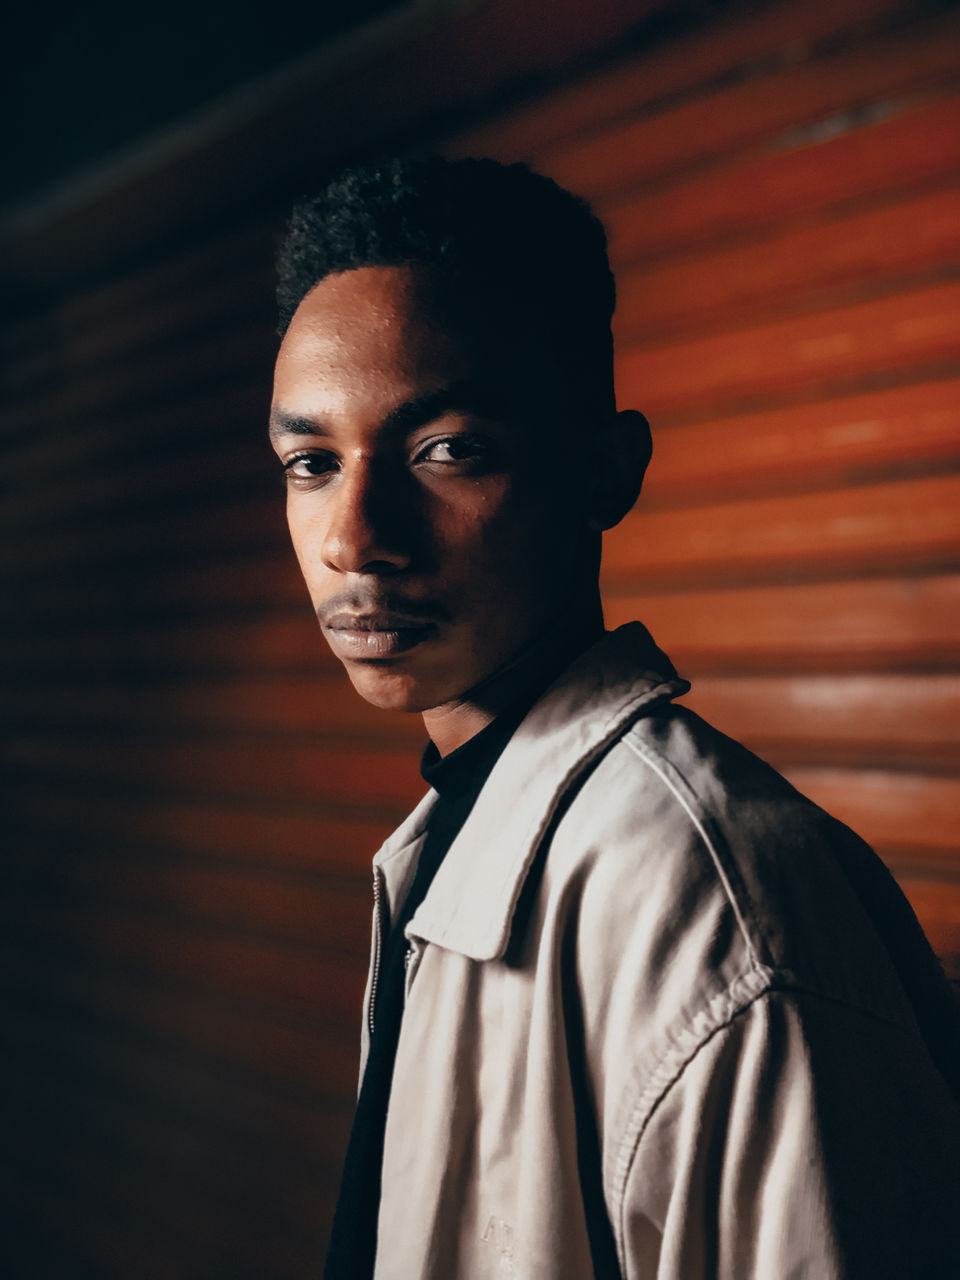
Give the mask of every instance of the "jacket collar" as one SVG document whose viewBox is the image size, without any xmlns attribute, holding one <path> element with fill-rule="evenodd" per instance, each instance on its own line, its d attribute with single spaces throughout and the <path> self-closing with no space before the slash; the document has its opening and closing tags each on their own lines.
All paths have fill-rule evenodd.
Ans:
<svg viewBox="0 0 960 1280">
<path fill-rule="evenodd" d="M 577 777 L 646 709 L 684 693 L 689 689 L 640 623 L 630 623 L 606 635 L 577 659 L 532 708 L 513 735 L 493 769 L 471 813 L 449 849 L 425 897 L 406 928 L 407 935 L 447 948 L 479 961 L 501 958 L 506 952 L 518 898 L 538 848 L 564 794 Z M 436 795 L 431 791 L 374 858 L 379 865 L 422 836 Z"/>
</svg>

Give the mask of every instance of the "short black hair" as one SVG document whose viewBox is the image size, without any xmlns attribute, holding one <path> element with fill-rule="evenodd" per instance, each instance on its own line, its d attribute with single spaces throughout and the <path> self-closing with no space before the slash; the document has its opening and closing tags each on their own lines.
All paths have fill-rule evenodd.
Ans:
<svg viewBox="0 0 960 1280">
<path fill-rule="evenodd" d="M 578 402 L 598 413 L 614 411 L 612 318 L 616 291 L 608 260 L 603 226 L 583 200 L 520 163 L 505 165 L 490 159 L 393 158 L 343 170 L 316 195 L 296 203 L 278 257 L 279 331 L 282 337 L 302 299 L 325 277 L 358 267 L 412 264 L 435 268 L 439 274 L 515 297 L 531 307 Z"/>
</svg>

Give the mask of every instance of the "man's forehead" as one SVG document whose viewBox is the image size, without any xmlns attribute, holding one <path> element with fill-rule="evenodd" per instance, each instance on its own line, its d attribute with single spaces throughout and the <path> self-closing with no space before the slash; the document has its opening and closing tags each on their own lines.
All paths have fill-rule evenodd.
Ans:
<svg viewBox="0 0 960 1280">
<path fill-rule="evenodd" d="M 399 341 L 414 345 L 421 341 L 453 350 L 515 351 L 518 344 L 523 348 L 544 348 L 545 317 L 540 308 L 520 298 L 503 282 L 446 274 L 427 264 L 408 263 L 353 268 L 324 277 L 302 299 L 287 330 L 299 343 L 334 349 L 361 336 L 373 348 Z"/>
<path fill-rule="evenodd" d="M 453 320 L 451 294 L 434 273 L 414 264 L 357 267 L 326 276 L 315 284 L 303 298 L 294 314 L 289 331 L 320 330 L 327 331 L 356 317 L 379 332 L 397 321 L 440 322 L 447 324 Z"/>
<path fill-rule="evenodd" d="M 528 413 L 534 403 L 550 398 L 556 376 L 540 335 L 505 305 L 502 316 L 491 315 L 491 296 L 479 301 L 469 290 L 458 294 L 426 268 L 408 265 L 391 267 L 362 267 L 330 276 L 319 282 L 301 302 L 280 347 L 275 375 L 275 402 L 287 412 L 300 414 L 312 399 L 363 397 L 398 402 L 456 388 L 468 409 L 498 401 L 502 410 L 510 402 L 523 403 Z"/>
<path fill-rule="evenodd" d="M 283 339 L 277 361 L 278 370 L 298 376 L 336 370 L 345 365 L 368 367 L 372 372 L 382 367 L 392 374 L 405 367 L 431 365 L 444 370 L 456 368 L 460 377 L 477 344 L 437 293 L 415 276 L 413 268 L 363 267 L 322 279 L 302 300 Z"/>
</svg>

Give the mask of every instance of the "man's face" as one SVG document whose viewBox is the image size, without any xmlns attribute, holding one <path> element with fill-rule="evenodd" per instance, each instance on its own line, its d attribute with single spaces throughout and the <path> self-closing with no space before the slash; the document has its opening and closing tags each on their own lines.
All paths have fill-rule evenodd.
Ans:
<svg viewBox="0 0 960 1280">
<path fill-rule="evenodd" d="M 290 534 L 324 634 L 361 696 L 381 707 L 421 711 L 459 702 L 480 682 L 505 667 L 530 644 L 569 624 L 570 614 L 581 605 L 590 544 L 583 512 L 581 463 L 590 443 L 561 418 L 560 377 L 531 326 L 462 298 L 452 302 L 424 270 L 411 267 L 368 267 L 324 278 L 300 304 L 282 344 L 276 368 L 270 435 L 287 477 Z"/>
</svg>

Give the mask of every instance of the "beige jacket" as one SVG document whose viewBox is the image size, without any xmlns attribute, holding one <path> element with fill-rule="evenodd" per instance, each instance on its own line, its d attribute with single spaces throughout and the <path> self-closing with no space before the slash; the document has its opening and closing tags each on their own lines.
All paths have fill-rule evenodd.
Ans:
<svg viewBox="0 0 960 1280">
<path fill-rule="evenodd" d="M 526 717 L 502 755 L 407 930 L 410 941 L 406 998 L 386 1130 L 376 1274 L 378 1280 L 577 1280 L 592 1276 L 646 1280 L 814 1280 L 960 1276 L 945 1260 L 958 1258 L 958 1112 L 927 1050 L 896 964 L 897 951 L 916 949 L 915 999 L 935 1007 L 942 994 L 930 955 L 917 945 L 912 918 L 901 928 L 902 901 L 866 847 L 757 759 L 670 700 L 687 689 L 638 623 L 610 634 L 569 669 Z M 374 949 L 365 1002 L 363 1061 L 382 934 L 411 881 L 434 794 L 430 793 L 375 857 Z"/>
</svg>

